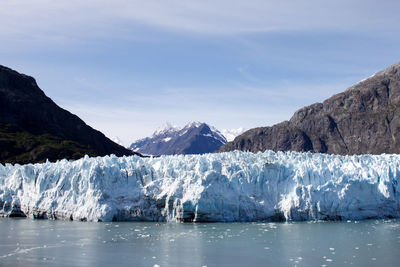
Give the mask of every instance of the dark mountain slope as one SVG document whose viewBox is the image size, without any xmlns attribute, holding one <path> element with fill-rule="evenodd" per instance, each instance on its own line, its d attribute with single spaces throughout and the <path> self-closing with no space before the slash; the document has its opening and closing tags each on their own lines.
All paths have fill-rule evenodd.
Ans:
<svg viewBox="0 0 400 267">
<path fill-rule="evenodd" d="M 87 154 L 91 156 L 101 156 L 111 154 L 119 156 L 132 154 L 134 153 L 118 145 L 107 138 L 100 132 L 87 125 L 78 117 L 59 107 L 38 87 L 34 78 L 19 73 L 0 65 L 0 163 L 29 163 L 42 162 L 48 159 L 52 161 L 65 158 L 70 159 L 77 159 Z"/>
<path fill-rule="evenodd" d="M 271 127 L 263 127 L 252 129 L 244 133 L 222 147 L 220 151 L 242 150 L 255 152 L 270 149 L 276 151 L 307 151 L 346 155 L 351 154 L 363 154 L 400 153 L 400 62 L 376 74 L 369 78 L 362 81 L 343 92 L 333 96 L 322 103 L 317 103 L 297 111 L 290 120 L 278 124 Z"/>
</svg>

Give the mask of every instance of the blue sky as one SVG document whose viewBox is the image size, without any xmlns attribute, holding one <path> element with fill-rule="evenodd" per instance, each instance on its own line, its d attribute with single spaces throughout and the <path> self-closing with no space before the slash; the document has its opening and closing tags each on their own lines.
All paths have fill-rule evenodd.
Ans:
<svg viewBox="0 0 400 267">
<path fill-rule="evenodd" d="M 400 1 L 348 1 L 301 1 L 224 1 L 128 1 L 124 0 L 106 1 L 83 1 L 21 0 L 0 2 L 0 64 L 35 77 L 41 89 L 58 104 L 81 117 L 86 123 L 112 137 L 119 136 L 126 145 L 138 138 L 150 135 L 157 127 L 167 121 L 181 126 L 190 121 L 204 121 L 221 129 L 266 126 L 288 119 L 299 108 L 327 98 L 344 90 L 360 80 L 400 60 Z"/>
</svg>

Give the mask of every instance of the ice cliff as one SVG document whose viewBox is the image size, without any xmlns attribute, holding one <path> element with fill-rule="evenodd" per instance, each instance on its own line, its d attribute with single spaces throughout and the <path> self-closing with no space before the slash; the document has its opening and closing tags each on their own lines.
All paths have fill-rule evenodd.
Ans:
<svg viewBox="0 0 400 267">
<path fill-rule="evenodd" d="M 383 155 L 341 156 L 322 154 L 268 151 L 256 154 L 236 151 L 225 153 L 198 155 L 163 156 L 158 158 L 122 157 L 111 156 L 92 158 L 86 157 L 76 161 L 63 160 L 53 163 L 18 165 L 0 165 L 0 216 L 31 216 L 35 218 L 56 218 L 95 221 L 128 220 L 161 221 L 171 220 L 186 221 L 247 221 L 270 220 L 334 220 L 400 217 L 400 187 L 398 183 L 400 176 L 400 155 Z"/>
</svg>

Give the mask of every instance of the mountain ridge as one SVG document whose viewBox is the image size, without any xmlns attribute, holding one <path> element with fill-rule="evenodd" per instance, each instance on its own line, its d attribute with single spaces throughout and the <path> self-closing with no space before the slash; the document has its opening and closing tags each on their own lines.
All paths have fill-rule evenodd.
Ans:
<svg viewBox="0 0 400 267">
<path fill-rule="evenodd" d="M 367 154 L 400 153 L 400 62 L 361 81 L 342 92 L 332 96 L 321 103 L 315 103 L 297 110 L 290 119 L 269 127 L 260 127 L 251 129 L 238 136 L 232 141 L 224 145 L 219 151 L 243 150 L 253 152 L 264 151 L 268 149 L 276 151 L 294 151 L 303 152 L 308 151 L 322 153 L 347 155 L 352 154 Z"/>
<path fill-rule="evenodd" d="M 23 74 L 4 66 L 0 65 L 0 163 L 18 163 L 23 164 L 41 162 L 48 160 L 53 161 L 64 158 L 71 159 L 77 159 L 82 157 L 86 154 L 90 156 L 102 156 L 110 154 L 114 154 L 118 156 L 138 154 L 128 150 L 121 146 L 114 143 L 103 134 L 89 126 L 77 116 L 60 107 L 41 90 L 33 77 Z"/>
</svg>

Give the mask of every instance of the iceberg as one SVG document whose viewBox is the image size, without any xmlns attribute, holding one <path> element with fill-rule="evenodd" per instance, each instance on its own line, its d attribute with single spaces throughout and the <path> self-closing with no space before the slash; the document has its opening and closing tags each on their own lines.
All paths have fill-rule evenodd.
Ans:
<svg viewBox="0 0 400 267">
<path fill-rule="evenodd" d="M 18 165 L 0 165 L 0 216 L 26 216 L 35 218 L 66 219 L 86 221 L 171 221 L 198 222 L 229 222 L 315 220 L 355 220 L 375 218 L 393 218 L 400 217 L 400 187 L 398 181 L 400 177 L 400 155 L 372 155 L 344 156 L 308 153 L 267 151 L 255 154 L 248 152 L 236 151 L 232 152 L 198 155 L 163 156 L 155 158 L 141 158 L 137 156 L 123 157 L 110 156 L 91 158 L 87 157 L 74 161 L 63 160 L 53 163 Z"/>
</svg>

